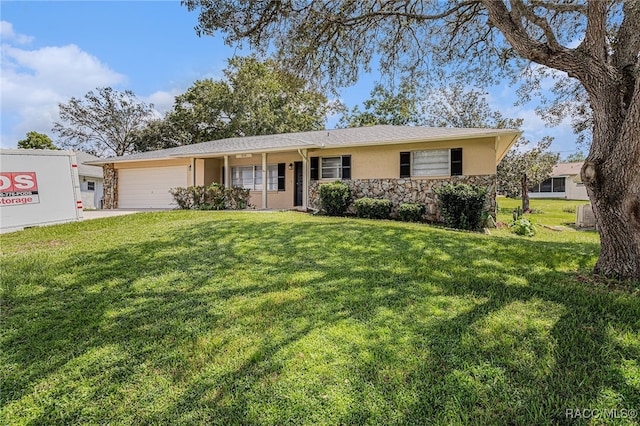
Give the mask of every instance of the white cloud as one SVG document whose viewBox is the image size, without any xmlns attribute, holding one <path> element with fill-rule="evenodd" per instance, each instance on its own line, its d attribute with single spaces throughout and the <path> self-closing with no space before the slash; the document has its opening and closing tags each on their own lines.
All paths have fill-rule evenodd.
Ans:
<svg viewBox="0 0 640 426">
<path fill-rule="evenodd" d="M 164 114 L 173 108 L 175 97 L 183 93 L 184 91 L 176 89 L 172 89 L 171 91 L 159 91 L 155 92 L 149 96 L 142 99 L 144 102 L 154 104 L 154 109 L 158 112 L 159 116 L 164 116 Z"/>
<path fill-rule="evenodd" d="M 34 37 L 29 36 L 15 33 L 13 29 L 13 25 L 9 22 L 5 21 L 0 21 L 0 37 L 4 40 L 11 41 L 16 44 L 27 44 L 33 41 Z"/>
<path fill-rule="evenodd" d="M 2 55 L 0 84 L 2 88 L 2 139 L 0 143 L 1 147 L 14 147 L 19 139 L 23 139 L 27 131 L 36 131 L 47 134 L 55 140 L 55 135 L 51 134 L 52 123 L 57 119 L 58 103 L 67 101 L 72 97 L 82 97 L 89 91 L 99 87 L 119 85 L 126 82 L 126 77 L 112 70 L 98 59 L 74 45 L 45 47 L 36 49 L 20 48 L 15 46 L 16 35 L 13 39 L 9 37 L 2 45 Z M 5 34 L 14 34 L 11 24 L 3 21 L 2 26 L 3 41 Z"/>
</svg>

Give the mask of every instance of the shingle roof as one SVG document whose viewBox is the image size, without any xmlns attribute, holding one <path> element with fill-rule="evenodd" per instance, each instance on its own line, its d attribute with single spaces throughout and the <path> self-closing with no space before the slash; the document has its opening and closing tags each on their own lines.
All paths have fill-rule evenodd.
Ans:
<svg viewBox="0 0 640 426">
<path fill-rule="evenodd" d="M 566 176 L 579 175 L 584 162 L 572 162 L 568 163 L 558 163 L 553 167 L 552 171 L 551 176 Z"/>
<path fill-rule="evenodd" d="M 97 161 L 102 160 L 98 157 L 81 151 L 75 151 L 76 159 L 78 166 L 78 172 L 79 176 L 83 176 L 99 178 L 103 178 L 103 171 L 102 167 L 98 166 L 88 165 L 84 163 L 89 162 Z"/>
<path fill-rule="evenodd" d="M 421 142 L 454 139 L 491 137 L 502 135 L 509 137 L 509 142 L 513 142 L 522 133 L 516 130 L 502 129 L 456 128 L 438 128 L 379 125 L 374 126 L 355 128 L 325 130 L 269 135 L 231 138 L 160 150 L 104 159 L 91 163 L 96 164 L 131 161 L 140 161 L 181 157 L 196 157 L 264 152 L 285 151 L 299 149 L 343 147 Z"/>
</svg>

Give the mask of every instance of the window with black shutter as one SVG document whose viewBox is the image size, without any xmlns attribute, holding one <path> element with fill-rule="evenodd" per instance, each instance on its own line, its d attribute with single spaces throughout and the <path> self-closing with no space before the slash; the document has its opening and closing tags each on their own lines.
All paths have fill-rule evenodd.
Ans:
<svg viewBox="0 0 640 426">
<path fill-rule="evenodd" d="M 462 148 L 455 148 L 450 150 L 450 170 L 451 176 L 460 176 L 463 174 L 462 167 Z"/>
<path fill-rule="evenodd" d="M 278 163 L 278 184 L 277 182 L 278 191 L 285 191 L 285 183 L 286 179 L 285 178 L 286 168 L 286 164 L 284 163 Z"/>
<path fill-rule="evenodd" d="M 310 179 L 313 180 L 318 180 L 319 176 L 319 157 L 311 157 L 310 160 Z"/>
<path fill-rule="evenodd" d="M 411 153 L 409 152 L 400 152 L 400 178 L 406 178 L 410 177 L 411 173 Z"/>
<path fill-rule="evenodd" d="M 351 155 L 344 155 L 346 156 L 342 156 L 342 179 L 345 180 L 351 179 Z"/>
<path fill-rule="evenodd" d="M 226 167 L 222 166 L 222 185 L 226 185 L 226 177 L 225 168 Z"/>
</svg>

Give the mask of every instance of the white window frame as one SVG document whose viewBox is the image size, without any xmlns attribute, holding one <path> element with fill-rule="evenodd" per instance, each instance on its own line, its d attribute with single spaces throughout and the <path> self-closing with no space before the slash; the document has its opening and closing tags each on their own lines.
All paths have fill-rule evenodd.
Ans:
<svg viewBox="0 0 640 426">
<path fill-rule="evenodd" d="M 447 176 L 451 176 L 451 148 L 444 148 L 442 149 L 431 149 L 425 150 L 411 151 L 411 177 L 432 177 Z M 444 173 L 434 173 L 420 174 L 416 173 L 415 166 L 415 157 L 416 153 L 429 152 L 435 152 L 438 151 L 447 151 L 447 158 L 446 162 L 447 172 L 443 174 Z M 443 169 L 442 167 L 437 170 Z"/>
<path fill-rule="evenodd" d="M 254 190 L 263 190 L 262 173 L 262 165 L 240 165 L 231 167 L 231 176 L 232 186 L 239 186 L 245 189 Z M 269 164 L 267 167 L 267 191 L 278 191 L 278 164 Z M 238 169 L 248 169 L 252 168 L 250 182 L 244 182 L 244 173 L 240 174 L 241 182 L 238 183 L 238 179 L 236 179 L 236 174 Z"/>
<path fill-rule="evenodd" d="M 537 184 L 528 190 L 531 193 L 554 194 L 552 193 L 561 194 L 566 193 L 567 189 L 567 181 L 566 177 L 551 177 L 549 178 L 544 180 L 544 181 Z M 564 179 L 564 191 L 554 191 L 554 179 Z M 552 181 L 551 182 L 551 190 L 549 191 L 541 191 L 541 186 L 543 182 L 547 181 L 548 180 Z"/>
</svg>

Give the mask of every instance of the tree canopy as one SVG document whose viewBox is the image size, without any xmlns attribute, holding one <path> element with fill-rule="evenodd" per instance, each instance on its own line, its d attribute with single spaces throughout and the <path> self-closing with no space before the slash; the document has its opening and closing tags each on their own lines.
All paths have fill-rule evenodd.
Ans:
<svg viewBox="0 0 640 426">
<path fill-rule="evenodd" d="M 55 150 L 59 150 L 59 149 L 46 134 L 31 131 L 26 134 L 26 139 L 18 141 L 17 146 L 20 149 L 32 149 Z"/>
<path fill-rule="evenodd" d="M 592 203 L 602 246 L 594 272 L 608 276 L 640 280 L 640 133 L 638 127 L 640 114 L 640 0 L 559 0 L 465 0 L 382 2 L 375 0 L 340 0 L 317 2 L 286 0 L 262 2 L 230 0 L 182 0 L 188 9 L 199 11 L 198 34 L 213 35 L 221 30 L 230 44 L 248 41 L 251 47 L 264 50 L 275 47 L 283 64 L 311 80 L 322 76 L 328 85 L 341 86 L 355 82 L 362 71 L 369 71 L 373 58 L 380 58 L 380 70 L 387 73 L 425 71 L 446 65 L 468 78 L 486 85 L 509 76 L 531 87 L 520 92 L 538 96 L 545 74 L 557 72 L 571 84 L 554 85 L 555 96 L 546 109 L 550 120 L 570 115 L 576 122 L 576 129 L 584 128 L 593 139 L 581 175 Z"/>
<path fill-rule="evenodd" d="M 323 129 L 327 114 L 332 108 L 325 95 L 303 79 L 283 70 L 276 61 L 269 59 L 261 61 L 254 57 L 236 57 L 229 60 L 228 67 L 224 70 L 225 78 L 221 80 L 206 79 L 197 81 L 184 93 L 176 97 L 173 109 L 161 120 L 149 122 L 148 126 L 136 134 L 136 146 L 138 150 L 150 150 L 239 136 L 251 136 Z"/>
<path fill-rule="evenodd" d="M 423 122 L 424 118 L 420 100 L 416 86 L 407 81 L 402 83 L 397 91 L 390 89 L 379 83 L 376 84 L 370 94 L 371 97 L 363 102 L 363 111 L 357 105 L 350 111 L 344 110 L 337 127 L 358 127 L 376 125 L 419 125 Z"/>
<path fill-rule="evenodd" d="M 59 104 L 60 121 L 54 123 L 53 131 L 59 135 L 62 140 L 62 146 L 94 153 L 98 155 L 112 155 L 121 156 L 134 151 L 135 145 L 134 134 L 144 126 L 148 120 L 154 117 L 153 105 L 138 100 L 132 91 L 119 92 L 109 87 L 104 87 L 88 92 L 83 99 L 72 97 L 69 102 Z"/>
</svg>

